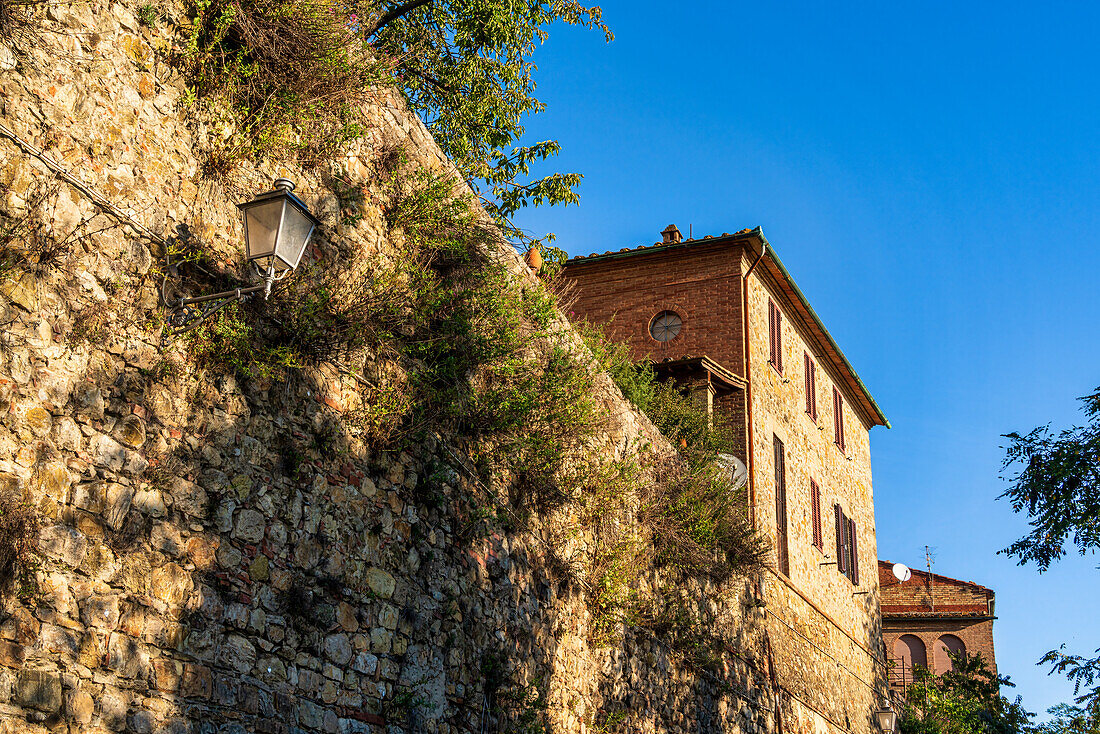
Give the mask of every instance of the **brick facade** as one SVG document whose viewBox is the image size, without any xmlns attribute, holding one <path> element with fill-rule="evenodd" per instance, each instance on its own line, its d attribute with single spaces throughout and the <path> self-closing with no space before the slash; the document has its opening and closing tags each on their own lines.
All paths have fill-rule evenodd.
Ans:
<svg viewBox="0 0 1100 734">
<path fill-rule="evenodd" d="M 992 590 L 973 583 L 913 569 L 911 579 L 900 583 L 892 572 L 893 562 L 878 561 L 878 572 L 882 598 L 883 632 L 884 643 L 892 664 L 890 676 L 891 686 L 900 690 L 912 679 L 914 663 L 943 673 L 949 661 L 943 651 L 952 643 L 959 645 L 969 654 L 980 654 L 993 672 L 997 670 L 994 651 L 993 630 L 995 595 Z"/>
<path fill-rule="evenodd" d="M 682 364 L 691 359 L 717 362 L 738 386 L 714 407 L 743 428 L 745 450 L 740 457 L 750 470 L 750 509 L 756 526 L 780 545 L 782 510 L 786 513 L 786 560 L 774 557 L 764 580 L 769 636 L 788 715 L 785 727 L 795 732 L 874 731 L 871 714 L 886 691 L 887 665 L 882 653 L 875 527 L 868 432 L 874 425 L 889 425 L 759 230 L 571 259 L 564 270 L 574 289 L 574 317 L 608 325 L 609 335 L 630 345 L 636 358 L 654 361 L 660 373 L 664 364 Z M 842 574 L 837 564 L 836 504 L 855 529 L 858 573 Z M 663 310 L 673 310 L 682 318 L 682 330 L 670 341 L 661 343 L 650 335 L 649 324 Z M 805 354 L 811 355 L 816 368 L 817 420 L 806 412 Z M 815 546 L 810 480 L 820 487 L 820 527 L 823 549 Z M 844 449 L 835 444 L 834 385 L 843 398 Z M 768 303 L 778 308 L 782 374 L 775 367 L 773 316 Z M 782 483 L 776 472 L 777 438 L 782 447 Z M 785 502 L 777 501 L 778 486 L 785 486 Z"/>
</svg>

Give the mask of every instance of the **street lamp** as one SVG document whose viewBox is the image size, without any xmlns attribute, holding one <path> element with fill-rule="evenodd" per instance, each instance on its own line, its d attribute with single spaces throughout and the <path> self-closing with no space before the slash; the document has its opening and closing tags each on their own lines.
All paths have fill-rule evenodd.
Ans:
<svg viewBox="0 0 1100 734">
<path fill-rule="evenodd" d="M 170 311 L 169 322 L 176 334 L 193 329 L 215 313 L 231 303 L 244 300 L 253 293 L 263 289 L 266 301 L 274 284 L 287 276 L 297 267 L 319 221 L 309 210 L 306 204 L 292 193 L 294 185 L 289 179 L 279 178 L 274 181 L 274 189 L 259 195 L 251 201 L 238 205 L 244 218 L 246 259 L 262 282 L 256 285 L 194 298 L 169 299 L 162 291 L 165 303 Z M 200 310 L 192 307 L 204 303 L 211 304 Z"/>
<path fill-rule="evenodd" d="M 881 707 L 875 711 L 875 715 L 880 728 L 885 734 L 892 734 L 895 732 L 897 723 L 897 714 L 890 705 L 889 701 L 884 699 Z"/>
</svg>

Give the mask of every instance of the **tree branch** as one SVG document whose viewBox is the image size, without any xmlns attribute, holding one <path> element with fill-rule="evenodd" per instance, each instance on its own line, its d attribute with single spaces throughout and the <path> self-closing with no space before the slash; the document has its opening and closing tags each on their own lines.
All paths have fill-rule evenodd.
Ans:
<svg viewBox="0 0 1100 734">
<path fill-rule="evenodd" d="M 396 6 L 384 14 L 369 28 L 365 32 L 364 38 L 371 38 L 382 28 L 391 22 L 434 0 L 409 0 L 409 2 Z"/>
</svg>

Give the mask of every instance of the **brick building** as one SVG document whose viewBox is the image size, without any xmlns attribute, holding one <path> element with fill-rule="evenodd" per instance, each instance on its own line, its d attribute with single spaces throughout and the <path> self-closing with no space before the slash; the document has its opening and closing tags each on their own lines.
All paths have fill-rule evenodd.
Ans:
<svg viewBox="0 0 1100 734">
<path fill-rule="evenodd" d="M 660 375 L 691 386 L 711 410 L 722 412 L 738 431 L 738 458 L 747 467 L 750 510 L 755 525 L 773 538 L 775 551 L 764 584 L 769 634 L 790 731 L 876 731 L 871 714 L 885 695 L 887 662 L 882 654 L 875 526 L 869 446 L 869 429 L 889 423 L 759 228 L 687 241 L 671 224 L 658 244 L 568 260 L 563 274 L 572 282 L 576 317 L 607 325 L 610 337 L 629 344 L 637 360 L 651 360 Z"/>
<path fill-rule="evenodd" d="M 913 666 L 922 666 L 941 674 L 952 667 L 947 652 L 980 653 L 992 671 L 996 671 L 993 636 L 995 595 L 992 590 L 974 583 L 914 570 L 908 581 L 900 582 L 892 572 L 893 562 L 879 560 L 878 568 L 883 624 L 883 638 L 891 661 L 890 682 L 892 689 L 902 689 L 913 679 Z"/>
</svg>

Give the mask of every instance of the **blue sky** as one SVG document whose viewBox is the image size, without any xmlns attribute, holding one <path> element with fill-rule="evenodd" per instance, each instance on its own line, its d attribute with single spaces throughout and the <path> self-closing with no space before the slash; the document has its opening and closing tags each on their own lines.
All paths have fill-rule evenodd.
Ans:
<svg viewBox="0 0 1100 734">
<path fill-rule="evenodd" d="M 550 107 L 528 125 L 529 140 L 558 138 L 564 150 L 551 169 L 583 172 L 580 206 L 523 212 L 518 222 L 536 234 L 552 230 L 572 255 L 652 243 L 670 221 L 698 236 L 760 225 L 894 425 L 893 430 L 874 429 L 872 447 L 880 557 L 921 566 L 926 545 L 934 547 L 936 572 L 985 584 L 997 591 L 996 657 L 1030 710 L 1041 711 L 1072 696 L 1072 687 L 1034 664 L 1044 652 L 1064 642 L 1079 653 L 1099 648 L 1100 558 L 1071 556 L 1043 575 L 995 552 L 1026 532 L 1026 522 L 1000 500 L 1001 434 L 1053 421 L 1057 427 L 1082 419 L 1076 399 L 1100 384 L 1100 306 L 1098 302 L 1100 203 L 1100 3 L 653 3 L 612 1 L 602 5 L 617 38 L 608 46 L 597 33 L 558 28 L 535 57 L 540 95 Z"/>
</svg>

